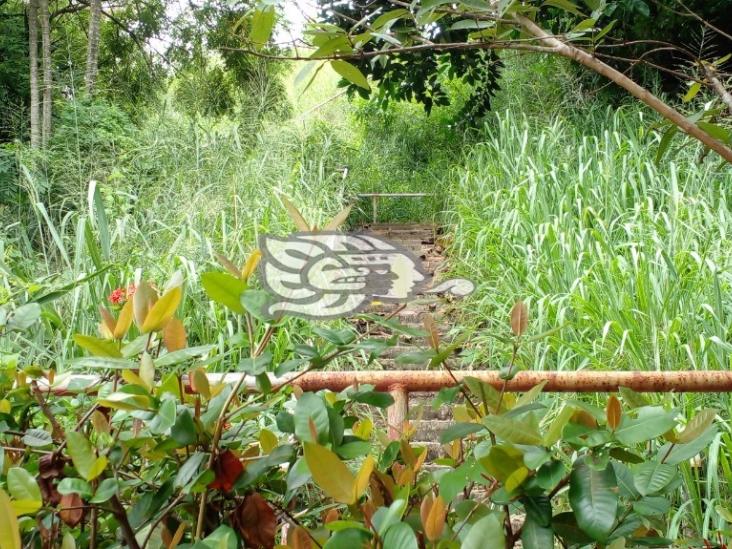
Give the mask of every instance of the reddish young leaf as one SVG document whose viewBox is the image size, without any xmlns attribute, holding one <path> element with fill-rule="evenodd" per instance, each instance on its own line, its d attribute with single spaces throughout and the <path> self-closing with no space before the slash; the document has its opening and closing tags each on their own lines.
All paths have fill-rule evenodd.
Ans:
<svg viewBox="0 0 732 549">
<path fill-rule="evenodd" d="M 61 496 L 60 505 L 59 517 L 67 526 L 74 528 L 82 521 L 84 515 L 83 502 L 80 496 L 75 493 L 72 493 Z"/>
<path fill-rule="evenodd" d="M 290 530 L 287 541 L 290 548 L 295 549 L 312 549 L 313 546 L 312 541 L 306 530 L 303 527 L 297 526 Z"/>
<path fill-rule="evenodd" d="M 186 332 L 183 324 L 178 318 L 172 318 L 166 325 L 163 330 L 163 341 L 167 350 L 172 352 L 183 349 L 187 347 L 187 341 Z"/>
<path fill-rule="evenodd" d="M 326 512 L 324 517 L 323 520 L 324 524 L 328 524 L 328 523 L 336 521 L 340 519 L 340 514 L 337 508 L 331 508 Z"/>
<path fill-rule="evenodd" d="M 526 305 L 523 301 L 517 301 L 514 305 L 511 311 L 511 330 L 516 337 L 521 336 L 526 331 L 528 324 L 528 309 Z"/>
<path fill-rule="evenodd" d="M 619 399 L 615 395 L 611 395 L 607 403 L 606 412 L 607 424 L 609 428 L 613 431 L 620 425 L 622 414 L 622 410 L 621 405 Z"/>
<path fill-rule="evenodd" d="M 244 468 L 236 455 L 231 450 L 226 450 L 220 454 L 214 463 L 213 468 L 216 476 L 214 480 L 207 486 L 211 489 L 219 489 L 227 492 L 231 491 L 236 481 L 242 473 Z"/>
<path fill-rule="evenodd" d="M 277 524 L 276 516 L 272 508 L 264 498 L 257 493 L 252 493 L 246 497 L 242 503 L 236 508 L 232 516 L 232 522 L 244 539 L 247 547 L 271 549 L 274 547 Z"/>
</svg>

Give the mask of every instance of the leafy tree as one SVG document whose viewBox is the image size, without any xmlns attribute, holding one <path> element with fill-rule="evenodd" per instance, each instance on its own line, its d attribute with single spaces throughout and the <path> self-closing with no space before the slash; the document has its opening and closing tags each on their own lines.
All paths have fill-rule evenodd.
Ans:
<svg viewBox="0 0 732 549">
<path fill-rule="evenodd" d="M 459 79 L 472 86 L 472 94 L 468 97 L 462 116 L 473 121 L 482 116 L 490 107 L 491 98 L 499 87 L 498 80 L 502 63 L 495 51 L 479 49 L 456 49 L 447 51 L 431 50 L 400 53 L 375 59 L 354 59 L 353 64 L 364 74 L 377 84 L 376 91 L 343 80 L 351 95 L 357 94 L 365 98 L 372 97 L 384 108 L 390 100 L 403 101 L 415 101 L 422 104 L 428 114 L 434 106 L 448 105 L 450 101 L 445 85 L 446 77 Z M 376 31 L 392 32 L 398 37 L 404 24 L 404 9 L 394 9 L 394 3 L 388 0 L 364 3 L 360 2 L 349 3 L 326 1 L 320 3 L 322 21 L 331 23 L 348 32 L 356 21 L 368 20 L 373 13 L 384 14 L 373 22 L 372 28 Z M 429 42 L 436 44 L 446 44 L 466 41 L 472 29 L 468 26 L 457 24 L 462 17 L 449 15 L 435 21 L 429 32 Z M 376 52 L 379 47 L 378 43 L 370 41 L 361 50 L 365 52 Z M 322 44 L 321 54 L 335 46 Z"/>
<path fill-rule="evenodd" d="M 201 542 L 207 547 L 308 548 L 469 549 L 481 547 L 547 549 L 557 541 L 567 547 L 670 546 L 682 541 L 661 536 L 683 511 L 673 499 L 681 482 L 677 469 L 701 453 L 719 436 L 715 409 L 701 409 L 681 427 L 679 413 L 625 388 L 603 407 L 567 398 L 552 415 L 538 385 L 518 396 L 506 391 L 529 324 L 524 305 L 517 302 L 504 335 L 515 359 L 502 371 L 498 386 L 468 376 L 437 394 L 434 407 L 450 404 L 457 419 L 439 438 L 446 449 L 439 468 L 427 467 L 429 449 L 412 443 L 408 424 L 391 426 L 391 440 L 366 410 L 391 406 L 395 399 L 369 385 L 351 386 L 338 391 L 305 392 L 295 387 L 303 372 L 321 369 L 337 357 L 361 352 L 376 358 L 416 329 L 371 314 L 369 323 L 395 335 L 380 339 L 348 329 L 314 328 L 307 345 L 297 344 L 281 319 L 274 322 L 261 314 L 267 295 L 249 285 L 259 257 L 256 251 L 241 267 L 222 257 L 227 272 L 205 272 L 200 281 L 211 300 L 244 319 L 242 331 L 225 343 L 190 346 L 179 306 L 184 298 L 183 277 L 177 273 L 157 289 L 149 281 L 111 293 L 112 310 L 100 303 L 99 335 L 76 334 L 73 339 L 83 352 L 71 365 L 97 372 L 84 378 L 56 380 L 52 369 L 18 363 L 14 353 L 25 345 L 24 333 L 60 320 L 46 309 L 53 300 L 83 284 L 84 280 L 0 307 L 0 328 L 5 336 L 0 374 L 0 459 L 0 523 L 4 548 L 19 549 L 39 539 L 43 547 L 102 547 L 122 542 L 131 549 L 161 548 Z M 466 338 L 444 343 L 425 322 L 431 348 L 404 358 L 440 369 Z M 240 373 L 235 383 L 226 383 L 205 367 L 221 362 Z M 729 521 L 732 514 L 722 503 L 715 510 Z"/>
<path fill-rule="evenodd" d="M 609 52 L 617 45 L 603 40 L 612 29 L 614 21 L 601 28 L 598 23 L 614 5 L 598 0 L 587 0 L 582 8 L 571 0 L 555 0 L 548 2 L 507 0 L 496 3 L 471 0 L 448 2 L 425 1 L 396 4 L 400 6 L 386 12 L 380 5 L 365 4 L 366 13 L 360 20 L 349 19 L 349 29 L 321 21 L 311 25 L 308 35 L 312 52 L 306 56 L 294 50 L 290 56 L 279 56 L 260 52 L 262 37 L 270 37 L 272 30 L 270 19 L 264 15 L 273 8 L 269 2 L 260 3 L 252 16 L 251 46 L 239 50 L 267 58 L 307 60 L 329 62 L 334 70 L 354 85 L 370 90 L 370 84 L 358 64 L 368 61 L 370 70 L 384 58 L 416 53 L 479 50 L 494 51 L 505 49 L 557 55 L 570 59 L 612 81 L 654 110 L 676 128 L 692 136 L 732 164 L 731 134 L 707 120 L 701 125 L 693 118 L 688 118 L 625 74 L 605 61 L 618 57 Z M 550 19 L 557 8 L 568 15 L 578 15 L 584 19 L 568 31 L 560 34 L 554 33 L 541 22 Z M 470 30 L 465 39 L 452 43 L 433 41 L 433 32 L 443 20 L 451 20 L 450 30 Z M 393 85 L 392 81 L 376 79 L 376 84 L 385 86 L 387 96 Z M 714 83 L 705 81 L 698 81 L 700 85 Z"/>
</svg>

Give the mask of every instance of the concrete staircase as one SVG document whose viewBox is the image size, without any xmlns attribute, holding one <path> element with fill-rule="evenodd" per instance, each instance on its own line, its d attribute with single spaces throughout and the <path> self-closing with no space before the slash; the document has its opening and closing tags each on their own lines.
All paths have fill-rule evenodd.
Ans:
<svg viewBox="0 0 732 549">
<path fill-rule="evenodd" d="M 439 280 L 440 271 L 444 269 L 444 248 L 441 244 L 441 238 L 437 227 L 431 224 L 385 224 L 369 224 L 361 232 L 383 238 L 410 251 L 421 261 L 425 272 L 433 276 L 433 280 Z M 452 410 L 446 406 L 434 411 L 431 404 L 435 393 L 411 393 L 409 400 L 409 418 L 415 432 L 411 439 L 416 444 L 428 446 L 432 459 L 444 454 L 439 441 L 440 435 L 452 422 Z M 445 337 L 451 326 L 446 304 L 441 298 L 434 296 L 423 296 L 409 304 L 394 317 L 402 325 L 423 329 L 423 315 L 428 312 L 434 317 L 442 341 L 446 341 Z M 421 367 L 414 364 L 400 364 L 397 359 L 399 356 L 428 348 L 428 344 L 422 337 L 414 338 L 402 336 L 398 345 L 387 350 L 370 368 L 393 370 L 413 370 Z M 397 304 L 376 305 L 371 311 L 387 315 L 397 309 Z"/>
</svg>

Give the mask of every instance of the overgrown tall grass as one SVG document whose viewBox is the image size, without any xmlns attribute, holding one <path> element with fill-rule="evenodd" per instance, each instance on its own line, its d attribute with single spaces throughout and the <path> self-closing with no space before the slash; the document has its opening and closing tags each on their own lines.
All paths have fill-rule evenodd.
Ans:
<svg viewBox="0 0 732 549">
<path fill-rule="evenodd" d="M 93 134 L 83 119 L 105 114 L 74 107 L 49 158 L 38 160 L 21 148 L 16 155 L 18 203 L 0 210 L 1 302 L 62 285 L 109 264 L 112 268 L 47 307 L 43 328 L 26 340 L 24 361 L 62 368 L 77 351 L 71 341 L 72 334 L 96 332 L 96 304 L 113 289 L 143 276 L 162 283 L 178 268 L 189 278 L 183 309 L 191 342 L 217 342 L 223 350 L 237 331 L 237 319 L 214 308 L 200 291 L 198 275 L 216 267 L 215 251 L 242 262 L 262 231 L 288 233 L 293 227 L 278 196 L 288 195 L 313 223 L 323 223 L 361 192 L 426 191 L 436 193 L 432 200 L 384 202 L 382 220 L 438 221 L 446 225 L 452 270 L 478 282 L 478 293 L 460 305 L 462 323 L 475 331 L 464 355 L 464 367 L 497 368 L 506 358 L 499 338 L 507 333 L 508 310 L 519 297 L 530 303 L 533 335 L 549 332 L 522 348 L 520 366 L 541 370 L 612 369 L 636 370 L 729 369 L 732 307 L 730 267 L 732 171 L 710 156 L 702 160 L 694 143 L 688 143 L 658 166 L 654 162 L 656 139 L 648 132 L 653 120 L 634 104 L 612 109 L 577 82 L 565 65 L 542 60 L 530 65 L 516 59 L 509 64 L 494 111 L 479 130 L 460 130 L 455 108 L 438 109 L 428 118 L 417 105 L 396 105 L 383 114 L 362 103 L 348 103 L 329 74 L 306 93 L 291 85 L 292 117 L 287 121 L 232 117 L 214 119 L 184 115 L 168 97 L 133 126 L 116 115 L 104 118 L 111 131 Z M 690 500 L 683 511 L 701 535 L 722 524 L 710 508 L 728 498 L 732 467 L 724 450 L 732 446 L 729 431 L 717 438 L 705 469 L 685 465 L 680 469 L 685 481 L 678 497 Z M 101 204 L 86 201 L 90 178 L 98 181 Z M 295 322 L 281 337 L 305 338 L 308 334 Z M 358 205 L 353 223 L 370 217 L 367 203 Z M 682 404 L 693 409 L 703 400 L 688 396 Z"/>
<path fill-rule="evenodd" d="M 659 166 L 653 162 L 654 140 L 644 134 L 649 122 L 636 107 L 617 110 L 597 110 L 580 126 L 549 116 L 539 123 L 511 110 L 496 114 L 493 125 L 487 126 L 484 142 L 473 146 L 462 167 L 454 169 L 447 220 L 455 227 L 453 249 L 461 270 L 480 282 L 480 291 L 470 306 L 477 320 L 486 323 L 505 317 L 513 299 L 530 299 L 537 333 L 558 329 L 525 358 L 527 368 L 560 370 L 590 368 L 633 370 L 716 369 L 729 368 L 730 347 L 730 240 L 732 172 L 714 161 L 698 162 L 694 146 Z M 490 357 L 493 339 L 479 336 L 476 344 Z"/>
</svg>

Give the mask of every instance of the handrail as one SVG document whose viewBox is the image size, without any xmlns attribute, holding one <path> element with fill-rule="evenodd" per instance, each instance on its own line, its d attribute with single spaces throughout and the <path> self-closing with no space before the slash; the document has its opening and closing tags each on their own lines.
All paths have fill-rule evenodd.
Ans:
<svg viewBox="0 0 732 549">
<path fill-rule="evenodd" d="M 503 381 L 498 371 L 465 371 L 388 370 L 382 371 L 365 370 L 361 371 L 320 371 L 290 374 L 285 376 L 271 378 L 272 386 L 279 386 L 286 383 L 295 385 L 306 391 L 315 391 L 325 389 L 340 391 L 355 385 L 373 385 L 376 389 L 390 392 L 395 402 L 388 410 L 389 435 L 395 439 L 401 437 L 402 427 L 408 416 L 409 392 L 432 392 L 451 386 L 467 377 L 472 377 L 498 388 L 505 387 L 506 392 L 524 392 L 545 381 L 544 392 L 616 392 L 621 386 L 640 392 L 732 392 L 732 371 L 567 371 L 520 371 L 511 380 Z M 101 380 L 100 376 L 85 374 L 61 374 L 53 385 L 41 387 L 50 393 L 61 394 L 74 393 L 69 384 L 75 380 L 89 386 L 96 386 Z M 215 383 L 233 383 L 241 379 L 244 373 L 208 373 L 209 381 Z M 255 379 L 246 380 L 247 387 L 255 388 Z"/>
<path fill-rule="evenodd" d="M 399 198 L 403 197 L 410 198 L 419 198 L 423 197 L 434 196 L 434 193 L 408 192 L 403 193 L 357 193 L 357 198 L 371 198 L 372 202 L 372 223 L 377 223 L 378 216 L 377 212 L 378 208 L 378 202 L 380 198 Z"/>
<path fill-rule="evenodd" d="M 505 391 L 510 392 L 524 392 L 545 381 L 544 392 L 614 392 L 623 386 L 638 392 L 732 392 L 732 370 L 705 371 L 521 371 L 505 383 Z M 422 370 L 365 370 L 361 371 L 313 371 L 305 373 L 295 373 L 280 377 L 271 377 L 272 386 L 286 384 L 296 385 L 307 392 L 325 389 L 340 391 L 354 385 L 372 384 L 377 390 L 388 390 L 398 385 L 408 392 L 434 392 L 446 387 L 450 387 L 467 377 L 472 377 L 498 388 L 503 387 L 504 383 L 498 371 L 475 370 L 430 371 Z M 85 385 L 95 385 L 101 380 L 100 376 L 89 374 L 60 374 L 53 385 L 45 385 L 44 390 L 54 393 L 66 394 L 75 392 L 69 385 L 73 382 L 80 382 Z M 210 383 L 235 383 L 246 373 L 207 373 Z M 254 377 L 247 381 L 249 386 L 254 387 Z"/>
</svg>

